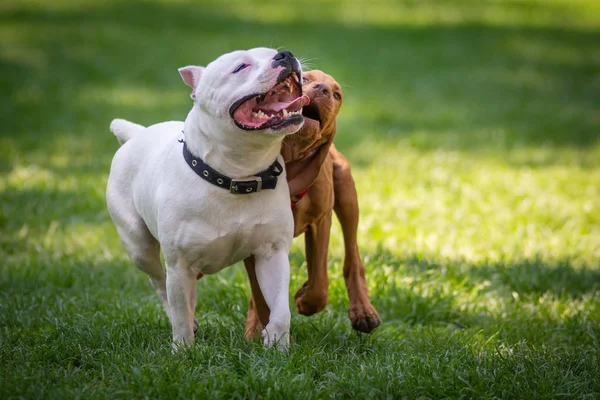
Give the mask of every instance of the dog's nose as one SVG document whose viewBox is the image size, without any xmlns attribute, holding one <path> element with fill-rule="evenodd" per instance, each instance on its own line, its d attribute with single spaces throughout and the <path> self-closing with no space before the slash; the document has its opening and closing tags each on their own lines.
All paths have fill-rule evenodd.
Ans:
<svg viewBox="0 0 600 400">
<path fill-rule="evenodd" d="M 294 55 L 289 51 L 283 51 L 276 54 L 273 59 L 276 61 L 284 60 L 285 58 L 292 59 L 294 58 Z"/>
<path fill-rule="evenodd" d="M 272 67 L 275 68 L 282 67 L 286 69 L 284 70 L 299 72 L 299 65 L 294 56 L 290 51 L 283 51 L 276 54 L 273 58 Z"/>
<path fill-rule="evenodd" d="M 330 95 L 330 90 L 329 86 L 323 83 L 316 83 L 313 87 L 314 93 L 315 91 L 315 96 L 323 95 L 328 96 Z"/>
</svg>

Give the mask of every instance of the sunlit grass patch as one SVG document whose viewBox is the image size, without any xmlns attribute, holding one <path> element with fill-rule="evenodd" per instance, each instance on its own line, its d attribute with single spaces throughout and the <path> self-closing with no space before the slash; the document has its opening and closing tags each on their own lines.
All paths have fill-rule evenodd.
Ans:
<svg viewBox="0 0 600 400">
<path fill-rule="evenodd" d="M 597 206 L 600 202 L 599 188 L 594 182 L 600 179 L 598 169 L 587 164 L 592 161 L 588 152 L 556 149 L 545 154 L 537 150 L 475 154 L 458 151 L 432 151 L 422 152 L 413 148 L 405 141 L 400 141 L 389 153 L 390 145 L 368 142 L 354 150 L 358 159 L 377 159 L 377 163 L 355 170 L 355 177 L 359 189 L 362 218 L 360 229 L 361 245 L 366 249 L 376 249 L 379 245 L 396 255 L 418 254 L 423 256 L 466 260 L 471 262 L 529 258 L 540 256 L 548 261 L 565 258 L 594 267 L 600 248 L 600 213 Z M 342 245 L 339 236 L 334 235 L 335 244 Z M 583 160 L 577 158 L 577 154 L 583 155 Z"/>
</svg>

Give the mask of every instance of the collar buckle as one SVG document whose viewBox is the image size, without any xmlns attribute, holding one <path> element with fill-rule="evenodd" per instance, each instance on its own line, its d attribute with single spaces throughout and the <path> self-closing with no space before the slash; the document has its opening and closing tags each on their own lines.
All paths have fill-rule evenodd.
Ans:
<svg viewBox="0 0 600 400">
<path fill-rule="evenodd" d="M 229 189 L 231 194 L 245 194 L 259 192 L 262 190 L 262 178 L 259 176 L 257 176 L 256 179 L 250 180 L 244 180 L 232 178 L 231 183 Z"/>
<path fill-rule="evenodd" d="M 257 177 L 257 187 L 256 192 L 260 192 L 262 188 L 262 179 L 261 177 Z"/>
</svg>

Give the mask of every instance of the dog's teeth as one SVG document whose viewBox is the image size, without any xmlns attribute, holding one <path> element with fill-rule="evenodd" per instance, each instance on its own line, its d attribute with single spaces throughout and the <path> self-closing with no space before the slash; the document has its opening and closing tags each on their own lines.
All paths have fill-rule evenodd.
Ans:
<svg viewBox="0 0 600 400">
<path fill-rule="evenodd" d="M 288 117 L 288 113 L 286 109 L 284 109 L 283 112 L 283 117 L 286 118 Z"/>
<path fill-rule="evenodd" d="M 270 116 L 261 110 L 259 110 L 258 115 L 261 118 L 265 119 L 272 118 L 272 116 Z"/>
<path fill-rule="evenodd" d="M 295 81 L 298 82 L 299 82 L 299 78 L 298 78 L 297 74 L 293 74 L 292 76 Z"/>
</svg>

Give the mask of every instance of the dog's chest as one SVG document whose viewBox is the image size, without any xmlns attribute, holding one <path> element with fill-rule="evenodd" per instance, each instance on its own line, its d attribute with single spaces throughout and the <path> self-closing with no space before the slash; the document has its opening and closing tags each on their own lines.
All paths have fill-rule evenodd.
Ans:
<svg viewBox="0 0 600 400">
<path fill-rule="evenodd" d="M 163 244 L 163 252 L 175 252 L 178 259 L 183 258 L 195 273 L 212 274 L 253 254 L 264 246 L 273 246 L 288 247 L 291 241 L 292 218 L 290 211 L 277 206 L 272 196 L 249 195 L 232 198 L 229 196 L 204 196 L 201 202 L 187 202 L 180 205 L 169 226 L 161 226 L 161 236 L 173 238 L 165 247 Z"/>
</svg>

